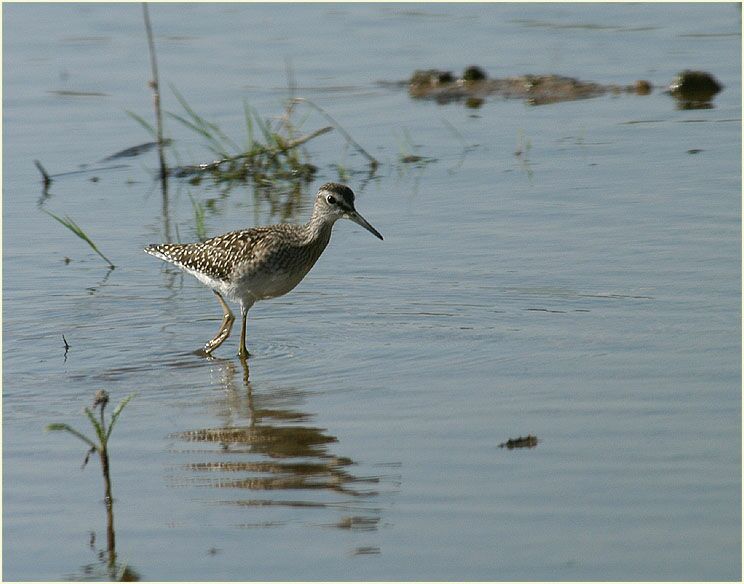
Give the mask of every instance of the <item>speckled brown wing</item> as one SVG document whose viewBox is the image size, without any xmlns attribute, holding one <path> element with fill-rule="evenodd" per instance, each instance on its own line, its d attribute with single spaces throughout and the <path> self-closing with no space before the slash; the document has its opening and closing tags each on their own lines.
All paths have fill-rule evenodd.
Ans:
<svg viewBox="0 0 744 584">
<path fill-rule="evenodd" d="M 145 248 L 146 252 L 192 273 L 197 273 L 217 281 L 227 282 L 236 267 L 254 264 L 268 250 L 272 234 L 272 229 L 262 227 L 230 232 L 201 242 L 186 244 L 153 244 Z"/>
</svg>

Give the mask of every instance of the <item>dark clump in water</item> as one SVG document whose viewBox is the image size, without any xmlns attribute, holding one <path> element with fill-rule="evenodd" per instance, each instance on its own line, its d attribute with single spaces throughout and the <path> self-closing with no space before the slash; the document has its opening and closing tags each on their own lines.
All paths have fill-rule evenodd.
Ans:
<svg viewBox="0 0 744 584">
<path fill-rule="evenodd" d="M 497 95 L 507 98 L 523 99 L 532 105 L 538 105 L 592 98 L 610 94 L 632 93 L 641 96 L 652 94 L 653 86 L 651 82 L 641 79 L 630 85 L 612 84 L 602 84 L 554 74 L 537 75 L 529 74 L 521 76 L 501 78 L 489 78 L 483 69 L 476 65 L 466 67 L 461 77 L 455 78 L 451 72 L 436 69 L 416 70 L 408 81 L 408 90 L 411 97 L 418 99 L 432 99 L 441 104 L 462 101 L 470 108 L 480 107 L 486 97 Z M 682 109 L 710 108 L 712 99 L 723 87 L 712 74 L 702 71 L 685 70 L 678 75 L 669 87 L 669 93 L 677 99 Z"/>
<path fill-rule="evenodd" d="M 534 435 L 528 434 L 527 436 L 510 439 L 498 445 L 501 449 L 505 447 L 509 449 L 520 448 L 533 448 L 537 446 L 538 442 L 538 438 Z"/>
<path fill-rule="evenodd" d="M 477 66 L 473 65 L 467 67 L 464 71 L 462 78 L 465 81 L 479 81 L 486 80 L 487 76 L 484 70 Z"/>
<path fill-rule="evenodd" d="M 645 91 L 638 86 L 605 85 L 553 74 L 545 75 L 528 75 L 513 77 L 489 79 L 484 69 L 476 65 L 466 67 L 461 77 L 455 78 L 450 72 L 436 69 L 416 70 L 407 82 L 410 96 L 419 99 L 433 99 L 439 103 L 449 103 L 463 100 L 468 108 L 478 108 L 487 96 L 498 95 L 508 98 L 524 99 L 533 105 L 538 105 L 596 97 L 608 93 L 633 92 L 644 95 L 651 91 L 649 82 L 638 82 L 644 84 Z"/>
<path fill-rule="evenodd" d="M 442 71 L 435 69 L 429 69 L 427 70 L 416 70 L 412 75 L 409 82 L 411 86 L 424 88 L 425 87 L 436 87 L 444 84 L 455 83 L 455 76 L 450 71 Z"/>
<path fill-rule="evenodd" d="M 720 92 L 723 88 L 722 84 L 711 74 L 704 71 L 685 70 L 678 74 L 669 87 L 670 94 L 678 100 L 681 109 L 707 109 L 712 107 L 711 101 L 716 94 Z"/>
<path fill-rule="evenodd" d="M 639 95 L 647 95 L 651 93 L 652 89 L 652 85 L 649 81 L 645 80 L 637 80 L 633 86 L 636 94 Z"/>
<path fill-rule="evenodd" d="M 470 109 L 476 109 L 480 108 L 483 104 L 485 100 L 483 98 L 475 97 L 470 97 L 465 100 L 465 106 Z"/>
</svg>

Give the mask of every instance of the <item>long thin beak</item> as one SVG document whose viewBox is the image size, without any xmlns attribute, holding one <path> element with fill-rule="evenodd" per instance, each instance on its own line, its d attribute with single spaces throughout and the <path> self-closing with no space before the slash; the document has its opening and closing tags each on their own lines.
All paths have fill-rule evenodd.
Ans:
<svg viewBox="0 0 744 584">
<path fill-rule="evenodd" d="M 354 210 L 346 214 L 347 218 L 361 226 L 377 237 L 381 240 L 383 240 L 383 236 L 371 225 L 357 212 Z"/>
</svg>

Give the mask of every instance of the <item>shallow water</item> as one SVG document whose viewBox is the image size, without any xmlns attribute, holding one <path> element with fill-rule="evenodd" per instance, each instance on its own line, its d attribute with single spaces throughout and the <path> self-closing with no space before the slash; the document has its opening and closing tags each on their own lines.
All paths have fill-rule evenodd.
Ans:
<svg viewBox="0 0 744 584">
<path fill-rule="evenodd" d="M 155 154 L 118 161 L 123 167 L 98 171 L 101 159 L 150 138 L 124 111 L 151 117 L 148 61 L 139 5 L 4 4 L 3 353 L 3 578 L 8 580 L 105 579 L 106 520 L 97 460 L 80 472 L 85 446 L 71 437 L 42 432 L 49 421 L 87 429 L 81 411 L 100 387 L 110 392 L 114 403 L 136 390 L 111 439 L 117 560 L 147 580 L 483 580 L 733 580 L 741 578 L 741 254 L 741 25 L 738 5 L 454 5 L 442 4 L 320 5 L 152 4 L 163 87 L 171 82 L 195 109 L 242 142 L 244 98 L 265 117 L 279 115 L 287 92 L 285 57 L 291 59 L 299 94 L 322 106 L 382 164 L 375 178 L 367 181 L 364 159 L 334 131 L 307 145 L 320 174 L 286 213 L 240 184 L 226 194 L 208 184 L 171 181 L 168 220 L 183 241 L 197 238 L 191 198 L 212 202 L 205 219 L 209 235 L 257 224 L 307 219 L 317 185 L 340 178 L 333 164 L 347 168 L 360 212 L 386 236 L 383 243 L 350 222 L 337 224 L 331 244 L 306 280 L 289 295 L 253 307 L 249 324 L 249 372 L 235 356 L 237 334 L 210 361 L 191 353 L 219 327 L 220 311 L 208 290 L 141 252 L 142 246 L 166 237 L 161 195 L 151 178 Z M 681 110 L 659 87 L 646 97 L 625 94 L 536 107 L 495 97 L 477 109 L 419 101 L 379 81 L 405 80 L 415 68 L 461 69 L 474 62 L 496 76 L 551 72 L 603 83 L 630 83 L 642 77 L 661 87 L 683 68 L 707 69 L 726 85 L 711 109 Z M 168 118 L 180 164 L 212 159 L 198 138 Z M 112 272 L 87 246 L 39 209 L 73 217 L 117 266 Z M 95 169 L 57 178 L 44 198 L 34 158 L 53 173 Z M 498 444 L 529 433 L 539 436 L 537 448 L 507 450 Z M 430 163 L 401 164 L 404 152 L 432 158 Z M 312 113 L 302 129 L 310 131 L 328 122 Z M 164 88 L 165 109 L 180 111 L 173 94 Z"/>
</svg>

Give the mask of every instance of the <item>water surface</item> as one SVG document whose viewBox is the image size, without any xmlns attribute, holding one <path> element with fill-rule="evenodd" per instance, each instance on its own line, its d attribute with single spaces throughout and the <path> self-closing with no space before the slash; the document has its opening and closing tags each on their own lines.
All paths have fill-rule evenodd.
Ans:
<svg viewBox="0 0 744 584">
<path fill-rule="evenodd" d="M 152 173 L 157 161 L 153 152 L 101 171 L 99 160 L 151 138 L 124 110 L 152 119 L 148 60 L 139 4 L 13 4 L 4 6 L 3 192 L 3 578 L 10 580 L 100 579 L 108 576 L 97 552 L 105 547 L 105 513 L 96 459 L 80 472 L 86 447 L 71 437 L 42 432 L 49 421 L 86 428 L 82 409 L 102 387 L 117 401 L 137 390 L 111 439 L 117 560 L 147 580 L 735 580 L 741 577 L 741 271 L 741 13 L 737 4 L 619 5 L 526 4 L 151 5 L 167 111 L 180 111 L 168 83 L 237 141 L 245 141 L 243 99 L 266 117 L 280 115 L 287 92 L 286 59 L 291 61 L 299 94 L 322 106 L 382 164 L 370 181 L 364 159 L 334 131 L 307 145 L 319 175 L 294 198 L 268 199 L 242 184 L 226 189 L 172 180 L 167 217 Z M 168 228 L 183 241 L 197 239 L 192 199 L 208 204 L 204 227 L 210 235 L 258 224 L 307 219 L 317 185 L 342 178 L 357 192 L 357 208 L 386 236 L 383 243 L 349 221 L 337 224 L 330 246 L 306 280 L 290 295 L 254 306 L 249 321 L 249 371 L 234 357 L 238 338 L 230 338 L 211 361 L 191 353 L 219 328 L 220 311 L 209 290 L 141 252 L 143 245 L 165 239 Z M 381 81 L 405 80 L 415 68 L 459 70 L 475 62 L 494 76 L 553 73 L 604 83 L 628 84 L 646 78 L 657 86 L 650 96 L 616 95 L 536 107 L 519 100 L 493 98 L 477 109 L 415 100 Z M 707 69 L 726 86 L 710 109 L 683 110 L 661 88 L 684 68 Z M 192 164 L 213 159 L 198 136 L 167 118 L 177 163 Z M 112 272 L 89 248 L 40 209 L 74 218 L 117 266 Z M 52 173 L 87 171 L 57 178 L 44 197 L 34 158 Z M 530 432 L 540 438 L 536 448 L 508 450 L 497 445 Z M 304 109 L 306 132 L 327 124 L 321 116 Z M 434 160 L 402 165 L 404 153 Z"/>
</svg>

